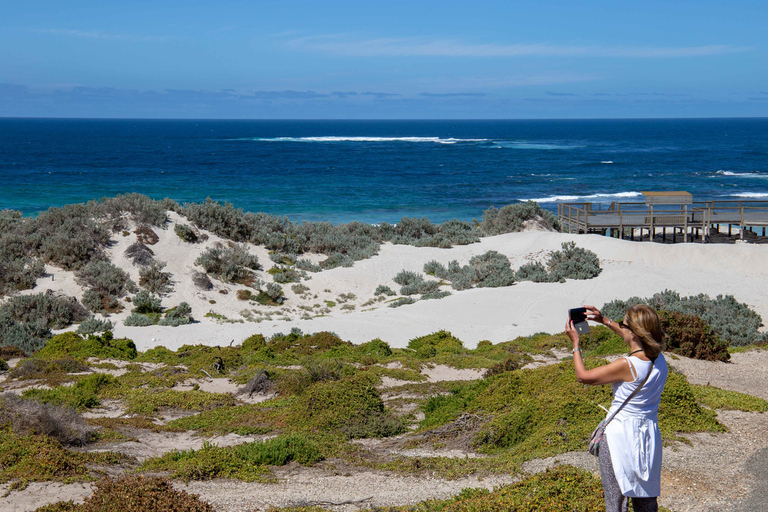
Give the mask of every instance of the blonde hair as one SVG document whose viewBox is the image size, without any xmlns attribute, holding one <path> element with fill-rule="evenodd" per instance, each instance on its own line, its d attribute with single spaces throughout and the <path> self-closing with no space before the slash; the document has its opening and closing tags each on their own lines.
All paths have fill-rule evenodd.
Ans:
<svg viewBox="0 0 768 512">
<path fill-rule="evenodd" d="M 641 342 L 644 354 L 651 359 L 655 358 L 666 348 L 664 340 L 666 336 L 661 327 L 659 318 L 655 310 L 647 305 L 637 304 L 628 308 L 626 312 L 626 324 L 635 335 L 637 335 Z"/>
</svg>

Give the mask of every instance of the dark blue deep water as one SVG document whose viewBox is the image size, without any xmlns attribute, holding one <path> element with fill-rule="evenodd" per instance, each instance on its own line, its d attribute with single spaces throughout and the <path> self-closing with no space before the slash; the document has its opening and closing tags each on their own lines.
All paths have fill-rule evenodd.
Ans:
<svg viewBox="0 0 768 512">
<path fill-rule="evenodd" d="M 556 211 L 558 201 L 584 200 L 598 202 L 642 200 L 640 190 L 687 190 L 698 200 L 743 198 L 768 199 L 768 119 L 499 121 L 239 121 L 0 119 L 0 209 L 11 208 L 32 215 L 48 208 L 135 191 L 157 199 L 168 197 L 182 203 L 212 199 L 229 202 L 245 210 L 284 215 L 293 220 L 395 222 L 404 216 L 425 216 L 438 223 L 453 218 L 468 220 L 480 217 L 485 209 L 531 198 Z"/>
</svg>

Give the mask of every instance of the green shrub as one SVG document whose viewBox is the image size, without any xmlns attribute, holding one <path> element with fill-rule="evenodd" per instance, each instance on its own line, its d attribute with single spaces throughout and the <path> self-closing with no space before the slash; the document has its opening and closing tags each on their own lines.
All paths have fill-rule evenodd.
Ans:
<svg viewBox="0 0 768 512">
<path fill-rule="evenodd" d="M 90 201 L 87 206 L 92 210 L 94 215 L 106 216 L 114 231 L 126 229 L 124 221 L 126 217 L 139 225 L 149 225 L 161 227 L 167 222 L 167 210 L 170 205 L 169 200 L 163 201 L 157 201 L 139 193 L 130 193 L 108 198 L 102 198 L 98 201 Z"/>
<path fill-rule="evenodd" d="M 67 332 L 56 335 L 49 340 L 44 348 L 37 353 L 37 357 L 44 358 L 60 358 L 66 356 L 81 359 L 85 359 L 89 357 L 106 358 L 125 360 L 134 360 L 138 354 L 136 347 L 133 341 L 127 338 L 114 339 L 111 332 L 107 331 L 100 336 L 90 335 L 85 338 L 73 332 Z"/>
<path fill-rule="evenodd" d="M 62 208 L 52 208 L 38 215 L 33 222 L 25 226 L 23 235 L 27 237 L 28 242 L 34 253 L 45 261 L 58 265 L 67 270 L 78 270 L 90 262 L 104 259 L 104 247 L 108 244 L 110 239 L 108 230 L 94 220 L 92 210 L 81 204 L 63 206 Z"/>
<path fill-rule="evenodd" d="M 699 317 L 676 312 L 660 311 L 660 318 L 663 331 L 668 335 L 667 348 L 680 355 L 698 359 L 727 362 L 731 358 L 728 349 L 728 344 L 713 332 L 711 328 Z"/>
<path fill-rule="evenodd" d="M 588 471 L 571 466 L 561 465 L 527 477 L 512 485 L 499 487 L 491 491 L 484 488 L 464 490 L 456 497 L 443 501 L 434 500 L 425 503 L 426 509 L 447 512 L 468 512 L 504 510 L 526 512 L 559 512 L 563 511 L 600 512 L 605 510 L 605 505 L 601 480 Z"/>
<path fill-rule="evenodd" d="M 84 291 L 81 299 L 84 306 L 94 313 L 100 313 L 104 315 L 120 312 L 123 308 L 117 298 L 103 291 L 86 290 Z"/>
<path fill-rule="evenodd" d="M 174 231 L 179 238 L 185 242 L 190 243 L 196 243 L 199 241 L 197 235 L 191 227 L 187 225 L 183 224 L 175 224 Z"/>
<path fill-rule="evenodd" d="M 78 283 L 96 292 L 102 292 L 111 296 L 119 298 L 124 296 L 130 292 L 134 292 L 137 288 L 135 284 L 126 272 L 119 268 L 109 261 L 96 261 L 87 264 L 74 274 Z"/>
<path fill-rule="evenodd" d="M 363 355 L 373 357 L 387 357 L 392 355 L 392 350 L 389 344 L 377 338 L 357 346 L 356 345 L 355 350 Z"/>
<path fill-rule="evenodd" d="M 204 251 L 195 261 L 195 264 L 203 267 L 207 273 L 216 277 L 225 282 L 246 284 L 250 282 L 254 279 L 253 273 L 249 270 L 255 270 L 259 269 L 258 258 L 248 252 L 247 246 L 243 245 L 234 244 L 227 246 L 218 243 Z"/>
<path fill-rule="evenodd" d="M 120 511 L 141 512 L 214 512 L 214 508 L 194 494 L 190 494 L 183 490 L 176 490 L 170 481 L 157 477 L 131 476 L 123 476 L 115 479 L 105 478 L 97 482 L 93 495 L 86 498 L 84 503 L 62 502 L 37 509 L 37 512 L 114 512 Z"/>
<path fill-rule="evenodd" d="M 462 342 L 447 331 L 442 330 L 435 333 L 413 339 L 409 341 L 408 348 L 416 351 L 419 357 L 432 357 L 438 353 L 460 354 L 466 352 Z"/>
<path fill-rule="evenodd" d="M 18 435 L 14 433 L 7 427 L 2 427 L 0 431 L 0 482 L 7 482 L 13 479 L 32 481 L 64 480 L 71 481 L 84 480 L 88 479 L 86 463 L 90 458 L 85 454 L 65 449 L 55 437 L 44 435 Z"/>
<path fill-rule="evenodd" d="M 160 325 L 177 327 L 175 326 L 190 324 L 193 320 L 191 314 L 192 310 L 188 303 L 182 302 L 177 307 L 169 309 L 166 313 L 164 317 L 160 319 L 158 323 Z"/>
<path fill-rule="evenodd" d="M 168 293 L 173 290 L 171 278 L 171 274 L 162 270 L 167 265 L 161 262 L 153 261 L 147 265 L 143 266 L 139 269 L 139 285 L 150 292 L 157 294 L 163 294 Z"/>
<path fill-rule="evenodd" d="M 554 282 L 558 281 L 563 282 L 567 279 L 590 279 L 596 277 L 601 271 L 599 259 L 595 253 L 586 249 L 576 247 L 575 242 L 564 242 L 562 245 L 562 250 L 553 252 L 547 260 L 547 266 L 549 270 L 550 280 Z"/>
<path fill-rule="evenodd" d="M 393 308 L 394 308 L 415 303 L 417 301 L 409 297 L 404 297 L 391 302 L 387 305 L 388 307 Z"/>
<path fill-rule="evenodd" d="M 79 380 L 72 386 L 61 386 L 51 389 L 44 389 L 34 388 L 26 390 L 21 394 L 24 398 L 37 401 L 44 404 L 48 404 L 64 406 L 74 409 L 79 410 L 89 409 L 98 406 L 100 403 L 98 396 L 100 390 L 104 388 L 115 384 L 116 380 L 113 376 L 107 374 L 97 373 L 85 377 Z"/>
<path fill-rule="evenodd" d="M 524 264 L 519 268 L 515 274 L 516 279 L 519 281 L 546 282 L 551 282 L 551 278 L 543 264 L 539 262 L 534 262 L 532 263 Z"/>
<path fill-rule="evenodd" d="M 24 237 L 12 232 L 10 225 L 8 229 L 0 229 L 0 295 L 13 293 L 21 290 L 34 288 L 37 279 L 45 274 L 45 269 L 42 261 L 30 255 Z M 8 211 L 2 211 L 1 215 Z"/>
<path fill-rule="evenodd" d="M 37 324 L 42 329 L 61 329 L 87 318 L 87 312 L 77 300 L 71 297 L 55 295 L 51 292 L 16 296 L 10 298 L 0 306 L 0 313 L 5 313 L 17 323 Z"/>
<path fill-rule="evenodd" d="M 162 409 L 176 409 L 198 411 L 234 405 L 235 401 L 232 395 L 224 393 L 210 393 L 197 390 L 181 391 L 158 389 L 130 389 L 126 396 L 127 414 L 153 414 Z"/>
<path fill-rule="evenodd" d="M 202 480 L 217 478 L 236 478 L 247 481 L 256 480 L 268 473 L 267 465 L 281 466 L 293 461 L 307 466 L 324 459 L 319 446 L 307 437 L 301 435 L 291 434 L 260 442 L 255 442 L 220 448 L 206 442 L 200 450 L 173 451 L 158 458 L 150 459 L 144 463 L 143 469 L 171 471 L 175 478 Z"/>
<path fill-rule="evenodd" d="M 302 365 L 300 370 L 284 374 L 280 378 L 278 384 L 281 394 L 285 396 L 302 394 L 311 384 L 318 382 L 331 381 L 337 381 L 354 374 L 353 368 L 337 360 L 307 360 Z"/>
<path fill-rule="evenodd" d="M 288 423 L 293 429 L 323 432 L 333 432 L 363 421 L 368 417 L 385 413 L 384 404 L 370 377 L 364 374 L 360 374 L 337 381 L 328 381 L 315 383 L 298 396 L 291 406 Z"/>
<path fill-rule="evenodd" d="M 392 296 L 396 293 L 387 286 L 383 285 L 378 285 L 374 293 L 375 296 L 382 295 Z"/>
<path fill-rule="evenodd" d="M 3 344 L 0 348 L 15 347 L 26 353 L 34 353 L 45 345 L 45 339 L 51 335 L 51 331 L 43 323 L 33 322 L 19 322 L 12 316 L 10 312 L 6 311 L 0 305 L 0 344 Z"/>
<path fill-rule="evenodd" d="M 509 286 L 513 284 L 515 280 L 514 272 L 511 269 L 510 261 L 506 256 L 494 251 L 489 251 L 481 255 L 475 256 L 469 260 L 469 265 L 474 269 L 475 275 L 475 280 L 477 287 L 498 287 Z"/>
<path fill-rule="evenodd" d="M 80 323 L 77 329 L 77 333 L 83 335 L 92 334 L 98 332 L 110 331 L 113 327 L 112 321 L 106 320 L 100 320 L 92 316 Z"/>
<path fill-rule="evenodd" d="M 153 325 L 156 323 L 156 319 L 147 315 L 137 313 L 133 313 L 124 320 L 124 326 L 130 326 L 143 327 Z"/>
<path fill-rule="evenodd" d="M 451 292 L 446 290 L 444 291 L 436 291 L 425 293 L 422 296 L 420 300 L 440 299 L 451 295 Z"/>
<path fill-rule="evenodd" d="M 745 304 L 739 302 L 731 295 L 718 295 L 714 300 L 704 293 L 696 296 L 681 297 L 677 292 L 666 290 L 649 298 L 633 297 L 625 301 L 619 300 L 611 301 L 602 307 L 603 314 L 617 321 L 623 319 L 626 309 L 630 306 L 636 304 L 647 304 L 658 311 L 663 310 L 698 316 L 711 327 L 713 331 L 732 346 L 743 346 L 768 340 L 768 336 L 758 330 L 762 325 L 762 318 Z"/>
<path fill-rule="evenodd" d="M 559 223 L 554 215 L 550 212 L 541 208 L 538 204 L 532 201 L 528 201 L 524 203 L 517 203 L 504 206 L 500 209 L 492 207 L 483 212 L 483 220 L 479 224 L 479 228 L 486 236 L 490 236 L 512 232 L 517 232 L 522 230 L 526 221 L 539 221 L 546 227 L 553 231 L 560 230 Z"/>
<path fill-rule="evenodd" d="M 133 313 L 141 314 L 145 315 L 149 314 L 162 312 L 161 299 L 147 290 L 141 290 L 133 297 L 132 302 L 134 306 Z"/>
</svg>

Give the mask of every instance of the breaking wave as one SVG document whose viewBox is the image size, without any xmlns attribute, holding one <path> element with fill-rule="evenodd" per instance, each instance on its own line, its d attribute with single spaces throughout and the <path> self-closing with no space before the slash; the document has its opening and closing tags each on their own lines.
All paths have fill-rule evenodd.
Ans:
<svg viewBox="0 0 768 512">
<path fill-rule="evenodd" d="M 598 202 L 605 201 L 605 202 L 617 199 L 621 199 L 641 197 L 643 195 L 639 192 L 632 191 L 630 192 L 623 192 L 611 194 L 606 194 L 602 193 L 587 195 L 559 195 L 539 198 L 521 199 L 521 201 L 526 201 L 530 200 L 539 203 L 573 202 L 582 201 L 597 200 Z"/>
</svg>

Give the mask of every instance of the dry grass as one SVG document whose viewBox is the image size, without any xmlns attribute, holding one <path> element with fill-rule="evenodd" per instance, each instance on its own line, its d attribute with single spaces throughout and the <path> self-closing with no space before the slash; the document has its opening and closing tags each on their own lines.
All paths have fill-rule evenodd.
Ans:
<svg viewBox="0 0 768 512">
<path fill-rule="evenodd" d="M 95 430 L 87 424 L 83 418 L 73 409 L 59 406 L 44 404 L 31 400 L 25 400 L 10 393 L 0 394 L 0 424 L 10 423 L 13 431 L 16 435 L 23 436 L 34 434 L 48 436 L 56 439 L 64 445 L 75 446 L 81 446 L 95 440 Z"/>
</svg>

